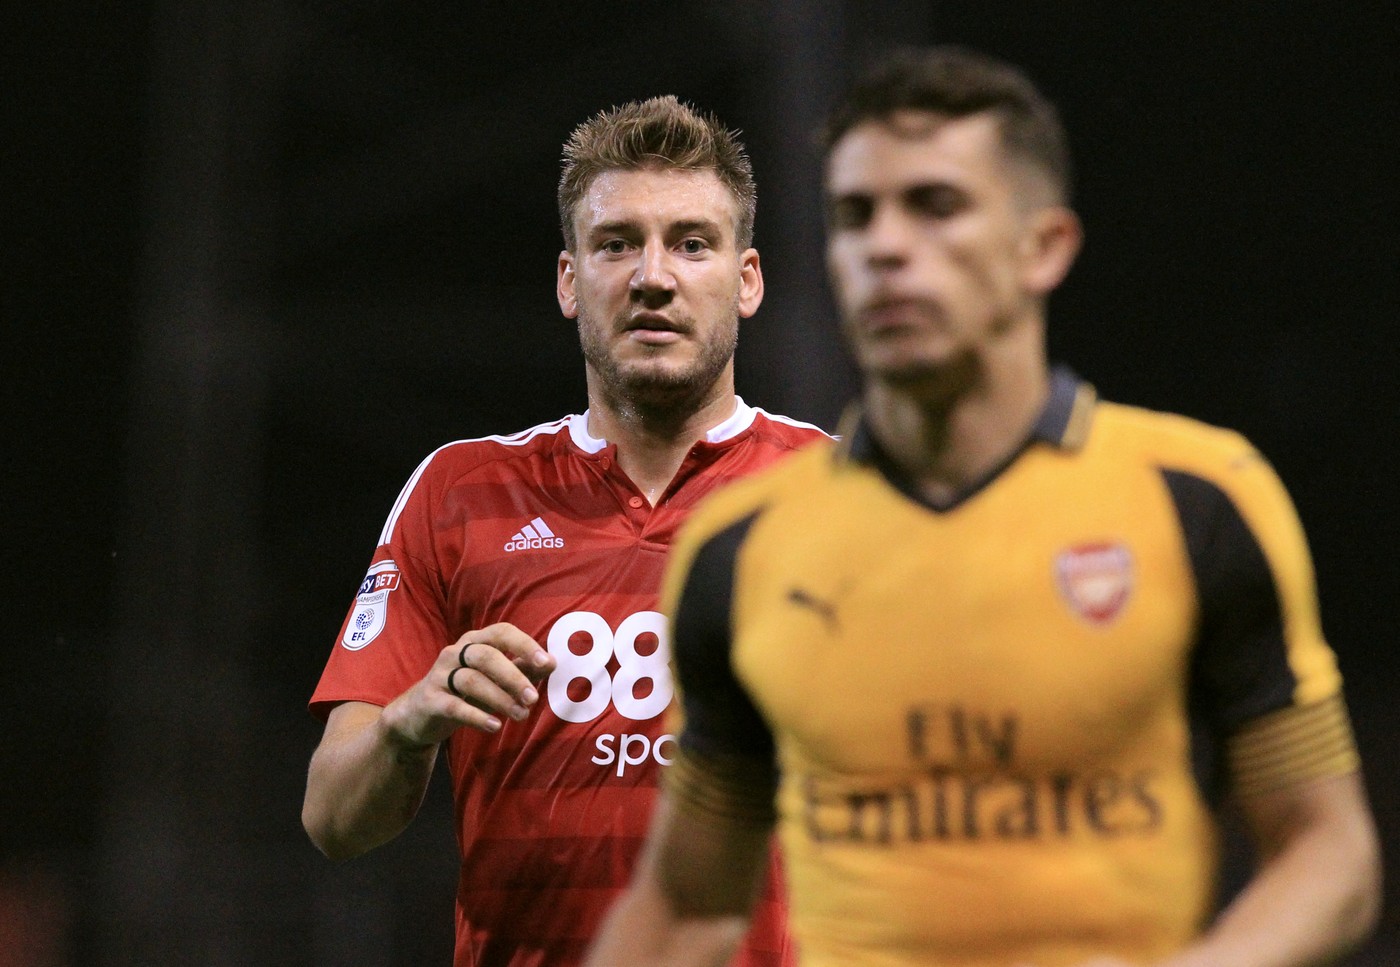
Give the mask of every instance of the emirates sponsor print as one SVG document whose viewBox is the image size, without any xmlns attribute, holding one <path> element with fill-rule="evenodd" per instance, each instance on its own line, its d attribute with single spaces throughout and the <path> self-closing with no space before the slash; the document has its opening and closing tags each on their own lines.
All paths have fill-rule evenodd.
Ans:
<svg viewBox="0 0 1400 967">
<path fill-rule="evenodd" d="M 1106 625 L 1116 620 L 1131 597 L 1134 581 L 1132 555 L 1122 543 L 1097 542 L 1077 545 L 1060 552 L 1055 559 L 1055 575 L 1058 588 L 1071 609 L 1082 619 L 1093 625 Z"/>
</svg>

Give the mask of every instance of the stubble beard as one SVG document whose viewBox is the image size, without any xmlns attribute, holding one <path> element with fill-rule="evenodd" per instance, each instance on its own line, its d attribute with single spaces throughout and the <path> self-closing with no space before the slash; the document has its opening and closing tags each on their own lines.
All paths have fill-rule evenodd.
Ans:
<svg viewBox="0 0 1400 967">
<path fill-rule="evenodd" d="M 985 355 L 995 350 L 995 344 L 1012 336 L 1022 318 L 1010 308 L 991 312 L 988 319 L 962 329 L 983 330 L 986 336 L 979 342 L 970 342 L 965 338 L 960 339 L 944 319 L 935 318 L 930 322 L 933 327 L 943 326 L 949 330 L 949 344 L 943 352 L 908 352 L 901 359 L 898 350 L 879 353 L 862 352 L 858 344 L 859 320 L 850 320 L 847 337 L 865 381 L 869 384 L 878 383 L 899 394 L 914 398 L 934 407 L 949 405 L 973 390 L 983 379 L 988 363 Z M 942 309 L 934 305 L 929 311 L 936 316 L 941 316 Z M 877 361 L 872 355 L 886 357 Z"/>
<path fill-rule="evenodd" d="M 875 347 L 858 347 L 855 337 L 851 335 L 850 344 L 867 388 L 877 384 L 893 392 L 936 407 L 948 404 L 966 392 L 976 383 L 982 364 L 977 352 L 972 346 L 953 342 L 943 351 L 921 352 L 915 347 L 902 349 L 893 346 Z"/>
<path fill-rule="evenodd" d="M 895 391 L 934 407 L 947 406 L 971 390 L 977 383 L 982 367 L 980 358 L 970 350 L 964 349 L 937 361 L 913 361 L 867 373 L 867 378 L 874 377 Z"/>
<path fill-rule="evenodd" d="M 606 403 L 619 413 L 650 417 L 684 415 L 681 411 L 696 407 L 704 401 L 733 358 L 737 345 L 737 306 L 729 319 L 729 325 L 712 327 L 710 335 L 697 343 L 699 354 L 683 366 L 670 365 L 664 360 L 636 359 L 623 361 L 613 352 L 609 337 L 624 328 L 621 318 L 601 325 L 582 308 L 577 319 L 582 352 Z M 693 333 L 700 329 L 692 318 L 679 320 L 688 332 Z"/>
</svg>

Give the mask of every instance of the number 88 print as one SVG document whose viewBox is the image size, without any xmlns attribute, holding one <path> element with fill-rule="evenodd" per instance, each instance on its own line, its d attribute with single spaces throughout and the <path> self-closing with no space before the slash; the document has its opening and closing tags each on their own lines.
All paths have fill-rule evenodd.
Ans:
<svg viewBox="0 0 1400 967">
<path fill-rule="evenodd" d="M 580 724 L 598 718 L 611 702 L 621 716 L 636 721 L 650 720 L 661 714 L 671 702 L 673 691 L 665 617 L 657 611 L 636 612 L 622 621 L 614 632 L 605 619 L 593 612 L 575 611 L 562 616 L 550 629 L 546 647 L 558 663 L 548 682 L 547 696 L 552 711 L 562 720 Z M 579 654 L 570 649 L 569 640 L 580 633 L 592 641 L 587 653 Z M 650 654 L 642 655 L 636 650 L 639 637 L 653 635 L 657 645 Z M 581 680 L 588 684 L 588 691 L 580 701 L 570 698 L 570 684 Z M 643 681 L 651 682 L 651 689 L 642 699 L 635 696 L 636 686 Z M 620 667 L 615 677 L 609 675 L 606 665 L 615 654 Z"/>
</svg>

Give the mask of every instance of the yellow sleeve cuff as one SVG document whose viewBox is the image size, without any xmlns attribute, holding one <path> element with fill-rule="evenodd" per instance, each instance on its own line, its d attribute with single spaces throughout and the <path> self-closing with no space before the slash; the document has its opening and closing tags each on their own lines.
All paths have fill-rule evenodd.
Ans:
<svg viewBox="0 0 1400 967">
<path fill-rule="evenodd" d="M 1291 706 L 1247 723 L 1229 740 L 1229 760 L 1235 792 L 1242 796 L 1260 794 L 1322 778 L 1347 774 L 1359 768 L 1359 759 L 1346 707 L 1340 694 L 1303 706 Z"/>
<path fill-rule="evenodd" d="M 746 825 L 772 825 L 776 820 L 775 798 L 777 774 L 770 763 L 736 756 L 709 756 L 682 749 L 664 774 L 664 783 L 682 812 L 695 811 L 719 816 Z"/>
</svg>

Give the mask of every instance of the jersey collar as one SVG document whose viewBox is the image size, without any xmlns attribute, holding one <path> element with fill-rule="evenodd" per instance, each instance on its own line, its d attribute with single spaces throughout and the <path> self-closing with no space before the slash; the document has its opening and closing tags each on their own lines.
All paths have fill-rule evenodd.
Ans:
<svg viewBox="0 0 1400 967">
<path fill-rule="evenodd" d="M 732 440 L 748 429 L 753 424 L 757 411 L 754 407 L 747 405 L 742 398 L 735 395 L 736 407 L 734 413 L 724 421 L 708 430 L 704 438 L 705 442 L 711 444 L 721 444 Z"/>
<path fill-rule="evenodd" d="M 1077 377 L 1068 367 L 1061 365 L 1052 369 L 1049 397 L 1030 434 L 1031 441 L 1041 441 L 1062 449 L 1071 451 L 1080 449 L 1087 439 L 1097 394 L 1093 386 Z"/>
<path fill-rule="evenodd" d="M 933 507 L 937 510 L 950 510 L 978 492 L 994 480 L 1032 444 L 1042 442 L 1066 451 L 1079 450 L 1087 440 L 1097 396 L 1094 386 L 1080 379 L 1070 368 L 1061 365 L 1053 368 L 1050 375 L 1050 391 L 1047 401 L 1024 442 L 984 479 L 957 496 L 948 506 Z M 873 465 L 899 490 L 922 504 L 932 506 L 882 451 L 859 407 L 852 407 L 842 420 L 837 452 L 838 458 Z"/>
<path fill-rule="evenodd" d="M 736 395 L 735 400 L 736 405 L 734 413 L 727 419 L 708 430 L 703 438 L 704 442 L 711 444 L 721 444 L 732 440 L 751 427 L 758 411 L 744 402 L 742 398 Z M 608 446 L 608 440 L 590 435 L 588 428 L 589 410 L 581 414 L 574 414 L 567 417 L 570 438 L 577 447 L 587 453 L 596 454 Z"/>
</svg>

